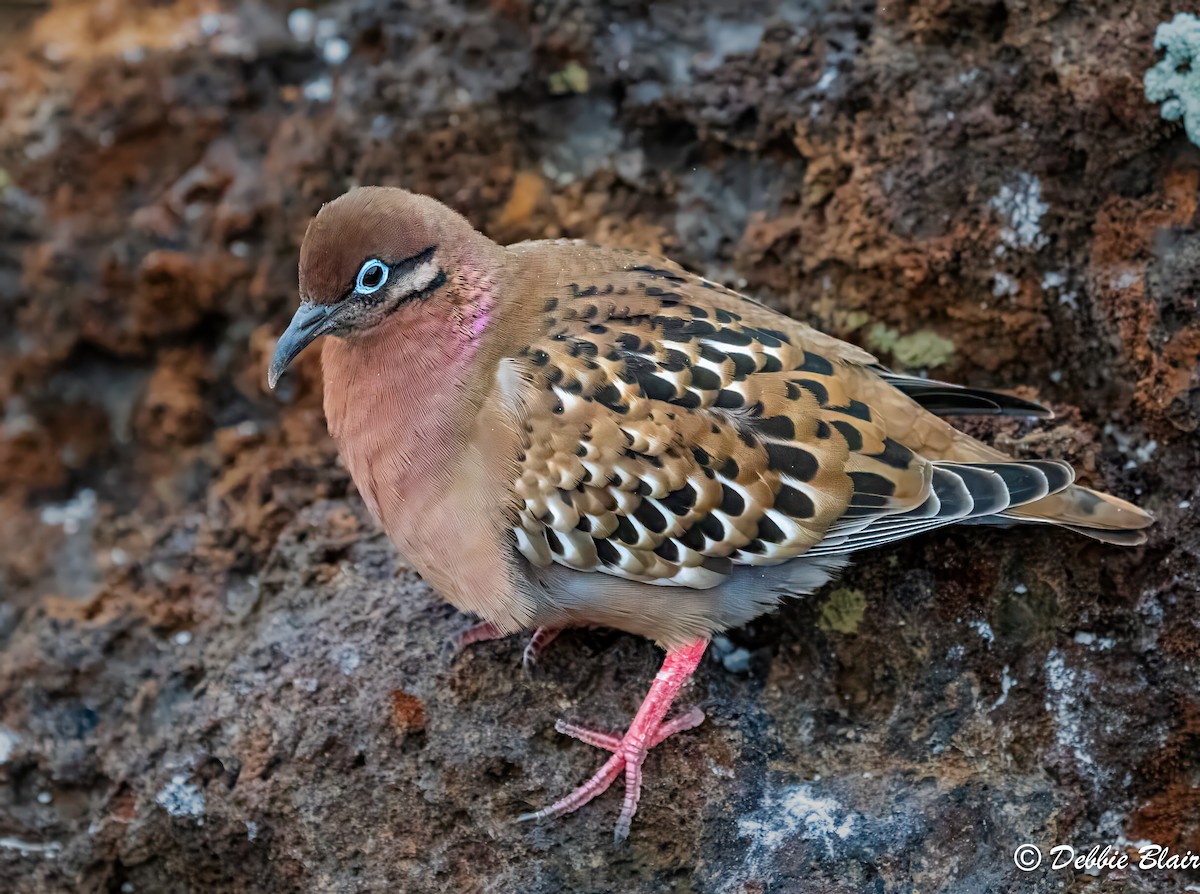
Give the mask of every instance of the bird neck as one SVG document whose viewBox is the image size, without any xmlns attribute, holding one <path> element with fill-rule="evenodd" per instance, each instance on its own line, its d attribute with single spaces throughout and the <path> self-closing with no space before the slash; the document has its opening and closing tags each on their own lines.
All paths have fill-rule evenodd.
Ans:
<svg viewBox="0 0 1200 894">
<path fill-rule="evenodd" d="M 329 428 L 360 491 L 378 517 L 388 514 L 375 494 L 382 490 L 401 494 L 410 502 L 448 487 L 482 402 L 494 382 L 495 351 L 488 346 L 497 304 L 495 282 L 485 275 L 462 272 L 446 287 L 455 290 L 451 301 L 426 301 L 403 307 L 374 332 L 349 339 L 328 339 L 323 351 L 325 388 L 324 403 Z"/>
</svg>

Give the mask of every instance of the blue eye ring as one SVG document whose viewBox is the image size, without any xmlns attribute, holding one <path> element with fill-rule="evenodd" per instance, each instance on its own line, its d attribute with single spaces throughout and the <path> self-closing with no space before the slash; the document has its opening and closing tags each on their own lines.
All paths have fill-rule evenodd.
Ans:
<svg viewBox="0 0 1200 894">
<path fill-rule="evenodd" d="M 355 290 L 360 294 L 366 295 L 375 293 L 384 286 L 389 276 L 390 268 L 379 259 L 368 259 L 361 267 L 357 275 Z"/>
</svg>

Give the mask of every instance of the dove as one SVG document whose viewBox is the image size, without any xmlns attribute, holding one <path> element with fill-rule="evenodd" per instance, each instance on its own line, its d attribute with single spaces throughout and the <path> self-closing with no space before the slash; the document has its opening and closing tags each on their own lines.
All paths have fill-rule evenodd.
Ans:
<svg viewBox="0 0 1200 894">
<path fill-rule="evenodd" d="M 1152 517 L 1127 501 L 1077 485 L 1070 464 L 1052 459 L 1015 459 L 955 428 L 946 418 L 965 413 L 1050 417 L 1045 408 L 1018 397 L 892 372 L 869 353 L 655 255 L 572 240 L 529 241 L 501 247 L 436 199 L 395 188 L 362 186 L 324 205 L 308 225 L 299 260 L 299 307 L 278 342 L 267 375 L 271 388 L 299 353 L 321 336 L 326 422 L 363 501 L 399 551 L 441 598 L 481 620 L 465 641 L 536 629 L 535 644 L 568 627 L 602 626 L 650 638 L 668 652 L 627 732 L 618 736 L 560 722 L 557 729 L 609 754 L 591 779 L 555 803 L 520 818 L 539 821 L 575 811 L 622 778 L 625 792 L 614 837 L 627 837 L 639 802 L 645 758 L 663 740 L 704 720 L 698 708 L 667 718 L 713 636 L 771 612 L 785 599 L 812 593 L 838 573 L 856 552 L 952 525 L 1047 524 L 1118 546 L 1144 543 Z"/>
</svg>

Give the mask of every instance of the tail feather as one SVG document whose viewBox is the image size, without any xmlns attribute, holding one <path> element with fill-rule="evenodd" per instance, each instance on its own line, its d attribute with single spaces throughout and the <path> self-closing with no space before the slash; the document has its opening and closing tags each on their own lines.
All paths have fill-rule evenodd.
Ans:
<svg viewBox="0 0 1200 894">
<path fill-rule="evenodd" d="M 1072 486 L 1045 498 L 1004 512 L 1002 516 L 1023 522 L 1046 523 L 1061 526 L 1101 541 L 1124 545 L 1135 545 L 1145 542 L 1146 536 L 1144 529 L 1154 523 L 1153 515 L 1125 500 L 1080 486 Z"/>
<path fill-rule="evenodd" d="M 1074 474 L 1069 464 L 1052 461 L 967 463 L 940 461 L 933 463 L 930 491 L 925 501 L 913 509 L 868 517 L 847 517 L 832 526 L 821 543 L 809 550 L 809 556 L 841 554 L 881 545 L 939 527 L 960 522 L 977 523 L 1003 518 L 1025 506 L 1043 501 L 1053 492 L 1070 487 Z"/>
<path fill-rule="evenodd" d="M 1042 406 L 1014 396 L 898 374 L 876 364 L 859 383 L 855 396 L 883 415 L 891 436 L 932 463 L 931 495 L 919 506 L 905 510 L 897 506 L 888 514 L 858 513 L 858 517 L 839 520 L 826 532 L 833 542 L 819 545 L 834 550 L 853 544 L 881 541 L 890 533 L 897 537 L 949 523 L 1005 525 L 1032 523 L 1057 525 L 1102 541 L 1117 544 L 1137 544 L 1146 541 L 1144 529 L 1153 524 L 1154 517 L 1125 500 L 1073 484 L 1074 474 L 1069 465 L 1057 461 L 1019 461 L 959 430 L 940 417 L 963 414 L 1020 415 L 1050 417 L 1054 414 Z M 996 490 L 996 481 L 1002 484 L 1003 495 Z M 896 400 L 901 393 L 910 400 Z"/>
<path fill-rule="evenodd" d="M 938 463 L 934 464 L 934 481 L 945 486 L 952 486 L 956 480 L 967 493 L 966 512 L 946 511 L 939 512 L 939 516 L 945 518 L 956 518 L 992 514 L 1008 507 L 1012 503 L 1004 477 L 998 473 L 992 464 Z"/>
<path fill-rule="evenodd" d="M 1060 462 L 1039 460 L 992 463 L 981 465 L 1000 475 L 1008 491 L 1010 506 L 1019 506 L 1040 500 L 1069 486 L 1074 481 L 1074 470 L 1068 465 Z"/>
<path fill-rule="evenodd" d="M 1091 528 L 1069 525 L 1057 525 L 1067 530 L 1087 536 L 1098 541 L 1115 545 L 1128 546 L 1136 546 L 1144 544 L 1148 538 L 1145 530 L 1115 530 Z"/>
</svg>

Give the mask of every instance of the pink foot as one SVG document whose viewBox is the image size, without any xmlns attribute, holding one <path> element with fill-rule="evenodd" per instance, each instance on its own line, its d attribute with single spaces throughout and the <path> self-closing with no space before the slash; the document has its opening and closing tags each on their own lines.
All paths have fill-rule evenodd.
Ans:
<svg viewBox="0 0 1200 894">
<path fill-rule="evenodd" d="M 558 733 L 566 735 L 598 748 L 615 753 L 621 748 L 622 737 L 592 730 L 559 720 L 554 726 Z M 676 733 L 696 728 L 707 718 L 699 707 L 693 707 L 688 712 L 660 725 L 647 746 L 647 750 L 654 748 L 663 741 Z"/>
<path fill-rule="evenodd" d="M 538 627 L 535 631 L 526 645 L 523 654 L 523 666 L 528 669 L 534 667 L 543 651 L 562 633 L 562 628 Z"/>
<path fill-rule="evenodd" d="M 454 648 L 456 656 L 470 646 L 480 642 L 484 642 L 504 638 L 503 634 L 491 623 L 484 621 L 476 624 L 460 632 L 453 639 Z"/>
<path fill-rule="evenodd" d="M 707 645 L 707 640 L 701 639 L 686 647 L 670 652 L 627 732 L 620 737 L 597 732 L 560 721 L 556 726 L 557 731 L 613 753 L 612 757 L 583 785 L 551 806 L 519 817 L 518 821 L 541 820 L 571 813 L 605 791 L 624 770 L 625 781 L 624 800 L 613 838 L 618 843 L 628 836 L 640 796 L 642 780 L 642 765 L 649 750 L 674 733 L 695 727 L 703 721 L 704 714 L 696 708 L 664 724 L 663 719 L 681 688 L 698 666 Z"/>
<path fill-rule="evenodd" d="M 458 634 L 454 639 L 455 655 L 459 654 L 468 647 L 476 643 L 505 638 L 491 622 L 481 622 Z M 535 631 L 525 648 L 523 655 L 523 664 L 527 669 L 536 664 L 539 657 L 546 647 L 557 638 L 562 628 L 539 627 Z"/>
</svg>

